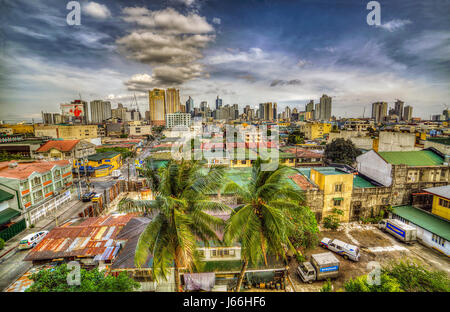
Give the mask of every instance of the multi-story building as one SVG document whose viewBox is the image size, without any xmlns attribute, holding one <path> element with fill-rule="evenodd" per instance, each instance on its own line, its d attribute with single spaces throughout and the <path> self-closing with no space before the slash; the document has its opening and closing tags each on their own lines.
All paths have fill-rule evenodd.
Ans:
<svg viewBox="0 0 450 312">
<path fill-rule="evenodd" d="M 404 107 L 403 116 L 403 120 L 406 121 L 410 121 L 412 118 L 412 107 L 408 105 Z"/>
<path fill-rule="evenodd" d="M 119 169 L 122 165 L 122 160 L 120 152 L 108 151 L 107 152 L 99 153 L 94 154 L 87 157 L 87 165 L 84 159 L 74 160 L 73 164 L 73 168 L 74 172 L 80 171 L 80 173 L 84 173 L 86 167 L 87 174 L 96 177 L 101 177 L 110 175 L 114 170 Z"/>
<path fill-rule="evenodd" d="M 273 121 L 274 119 L 274 113 L 276 110 L 276 103 L 268 102 L 266 103 L 261 103 L 259 107 L 260 107 L 259 110 L 260 116 L 258 117 L 262 120 L 269 121 Z"/>
<path fill-rule="evenodd" d="M 166 127 L 168 128 L 172 128 L 178 126 L 186 127 L 190 127 L 191 123 L 191 114 L 187 113 L 186 113 L 176 112 L 178 113 L 166 114 Z"/>
<path fill-rule="evenodd" d="M 404 102 L 399 100 L 396 100 L 395 105 L 394 112 L 395 110 L 395 115 L 397 115 L 399 119 L 399 120 L 403 120 L 404 106 Z"/>
<path fill-rule="evenodd" d="M 217 96 L 216 101 L 216 110 L 220 109 L 220 108 L 222 105 L 222 99 L 219 98 L 219 96 Z"/>
<path fill-rule="evenodd" d="M 193 99 L 189 96 L 188 100 L 186 102 L 186 107 L 185 112 L 187 113 L 191 113 L 193 111 L 194 107 L 194 103 Z"/>
<path fill-rule="evenodd" d="M 16 194 L 18 201 L 17 210 L 20 214 L 25 216 L 28 225 L 35 224 L 33 223 L 47 213 L 49 206 L 44 204 L 48 202 L 53 202 L 54 197 L 64 192 L 69 191 L 68 196 L 64 196 L 64 200 L 70 199 L 70 190 L 72 183 L 71 163 L 67 160 L 60 160 L 58 161 L 47 161 L 17 162 L 13 161 L 0 163 L 0 185 L 3 189 Z M 58 207 L 52 206 L 56 209 Z"/>
<path fill-rule="evenodd" d="M 170 114 L 175 113 L 180 111 L 180 100 L 179 89 L 172 88 L 168 88 L 166 91 L 165 102 L 165 114 Z"/>
<path fill-rule="evenodd" d="M 89 139 L 98 137 L 98 129 L 97 125 L 51 125 L 47 126 L 43 125 L 36 125 L 34 133 L 36 137 L 45 137 L 58 138 L 68 140 L 79 139 Z"/>
<path fill-rule="evenodd" d="M 91 118 L 91 122 L 94 123 L 98 123 L 96 124 L 102 123 L 106 120 L 110 118 L 112 116 L 111 109 L 111 104 L 109 101 L 95 100 L 90 102 Z"/>
<path fill-rule="evenodd" d="M 36 150 L 36 154 L 50 160 L 70 160 L 83 158 L 96 153 L 95 145 L 89 142 L 81 140 L 52 140 L 47 142 Z"/>
<path fill-rule="evenodd" d="M 122 121 L 126 121 L 127 116 L 126 115 L 127 110 L 124 106 L 123 108 L 123 104 L 119 103 L 118 102 L 118 106 L 116 109 L 112 109 L 111 112 L 111 117 L 113 118 L 117 118 L 121 120 Z"/>
<path fill-rule="evenodd" d="M 152 126 L 150 125 L 128 125 L 128 134 L 131 136 L 136 136 L 151 135 L 152 133 Z"/>
<path fill-rule="evenodd" d="M 300 127 L 300 131 L 304 133 L 306 139 L 312 140 L 323 137 L 326 134 L 330 133 L 331 129 L 331 125 L 330 123 L 320 122 L 315 121 L 313 122 L 300 122 L 299 129 Z"/>
<path fill-rule="evenodd" d="M 324 94 L 323 94 L 318 104 L 316 104 L 316 114 L 315 119 L 318 120 L 323 120 L 327 121 L 331 118 L 332 104 L 332 98 Z"/>
<path fill-rule="evenodd" d="M 380 123 L 384 120 L 387 115 L 387 110 L 388 106 L 387 102 L 376 102 L 372 104 L 372 117 L 374 120 L 376 124 Z"/>
<path fill-rule="evenodd" d="M 306 104 L 306 109 L 305 107 L 306 112 L 313 112 L 314 110 L 314 101 L 312 100 L 310 100 L 310 102 Z"/>
<path fill-rule="evenodd" d="M 149 92 L 149 105 L 150 117 L 150 121 L 152 125 L 164 125 L 165 123 L 166 105 L 165 96 L 166 92 L 162 89 L 154 89 L 150 91 Z"/>
</svg>

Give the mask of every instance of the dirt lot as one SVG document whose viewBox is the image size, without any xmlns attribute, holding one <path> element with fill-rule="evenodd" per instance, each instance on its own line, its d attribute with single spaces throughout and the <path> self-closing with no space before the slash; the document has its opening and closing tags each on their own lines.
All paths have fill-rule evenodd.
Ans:
<svg viewBox="0 0 450 312">
<path fill-rule="evenodd" d="M 351 278 L 366 274 L 373 269 L 368 268 L 368 263 L 372 261 L 377 261 L 382 265 L 392 260 L 401 259 L 419 260 L 433 269 L 445 270 L 450 277 L 450 262 L 447 257 L 430 248 L 424 246 L 417 242 L 411 246 L 400 242 L 390 235 L 383 232 L 373 226 L 352 223 L 348 224 L 336 231 L 324 230 L 319 234 L 320 240 L 324 237 L 340 239 L 345 242 L 359 246 L 361 250 L 361 258 L 359 262 L 354 262 L 350 260 L 346 260 L 337 255 L 341 265 L 339 277 L 331 281 L 335 290 L 343 287 L 344 282 Z M 297 292 L 303 292 L 320 291 L 324 281 L 313 282 L 312 284 L 302 282 L 296 272 L 298 264 L 296 260 L 291 260 L 289 273 Z M 306 251 L 305 256 L 309 260 L 311 254 L 326 252 L 325 248 L 319 247 Z"/>
</svg>

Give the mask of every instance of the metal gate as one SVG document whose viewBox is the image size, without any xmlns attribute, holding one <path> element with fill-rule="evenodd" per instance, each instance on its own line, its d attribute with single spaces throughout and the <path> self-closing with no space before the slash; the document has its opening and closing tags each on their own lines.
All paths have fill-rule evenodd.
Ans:
<svg viewBox="0 0 450 312">
<path fill-rule="evenodd" d="M 10 239 L 19 233 L 26 229 L 26 223 L 25 219 L 22 219 L 22 220 L 1 231 L 0 234 L 0 238 L 1 238 L 5 241 L 9 240 Z"/>
</svg>

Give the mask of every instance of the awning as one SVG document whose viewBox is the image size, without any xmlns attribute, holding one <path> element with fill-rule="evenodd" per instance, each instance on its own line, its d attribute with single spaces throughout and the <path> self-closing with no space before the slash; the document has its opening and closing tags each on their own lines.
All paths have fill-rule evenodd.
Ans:
<svg viewBox="0 0 450 312">
<path fill-rule="evenodd" d="M 214 271 L 209 273 L 185 273 L 184 275 L 185 289 L 188 291 L 202 290 L 207 291 L 211 291 L 212 289 L 215 285 L 215 275 Z"/>
<path fill-rule="evenodd" d="M 12 219 L 15 217 L 20 215 L 20 212 L 16 210 L 9 208 L 6 209 L 1 211 L 0 212 L 0 225 L 3 224 L 7 223 Z"/>
<path fill-rule="evenodd" d="M 333 198 L 333 200 L 344 200 L 344 198 L 340 197 L 336 197 L 338 198 Z"/>
<path fill-rule="evenodd" d="M 0 202 L 6 201 L 11 199 L 14 198 L 14 195 L 1 189 L 0 190 Z"/>
</svg>

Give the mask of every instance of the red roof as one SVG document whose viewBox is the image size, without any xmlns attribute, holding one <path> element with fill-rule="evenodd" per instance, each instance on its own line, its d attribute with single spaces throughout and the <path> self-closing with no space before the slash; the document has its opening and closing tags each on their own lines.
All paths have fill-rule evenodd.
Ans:
<svg viewBox="0 0 450 312">
<path fill-rule="evenodd" d="M 302 190 L 306 190 L 313 189 L 314 187 L 314 185 L 309 182 L 303 175 L 299 174 L 293 176 L 289 176 Z"/>
<path fill-rule="evenodd" d="M 42 174 L 49 171 L 56 166 L 60 167 L 64 167 L 70 164 L 69 160 L 59 160 L 55 161 L 44 161 L 22 162 L 16 161 L 0 162 L 0 177 L 20 179 L 21 180 L 28 178 L 33 172 L 37 172 Z M 17 166 L 10 168 L 9 164 L 17 162 Z"/>
<path fill-rule="evenodd" d="M 286 149 L 285 152 L 291 153 L 294 154 L 297 152 L 297 157 L 304 158 L 323 158 L 324 156 L 325 155 L 315 152 L 305 149 L 301 148 L 297 148 L 297 149 L 293 147 L 293 148 Z"/>
<path fill-rule="evenodd" d="M 72 150 L 79 142 L 81 140 L 53 140 L 47 142 L 36 150 L 36 152 L 47 152 L 51 149 L 55 149 L 61 152 L 68 152 Z"/>
</svg>

